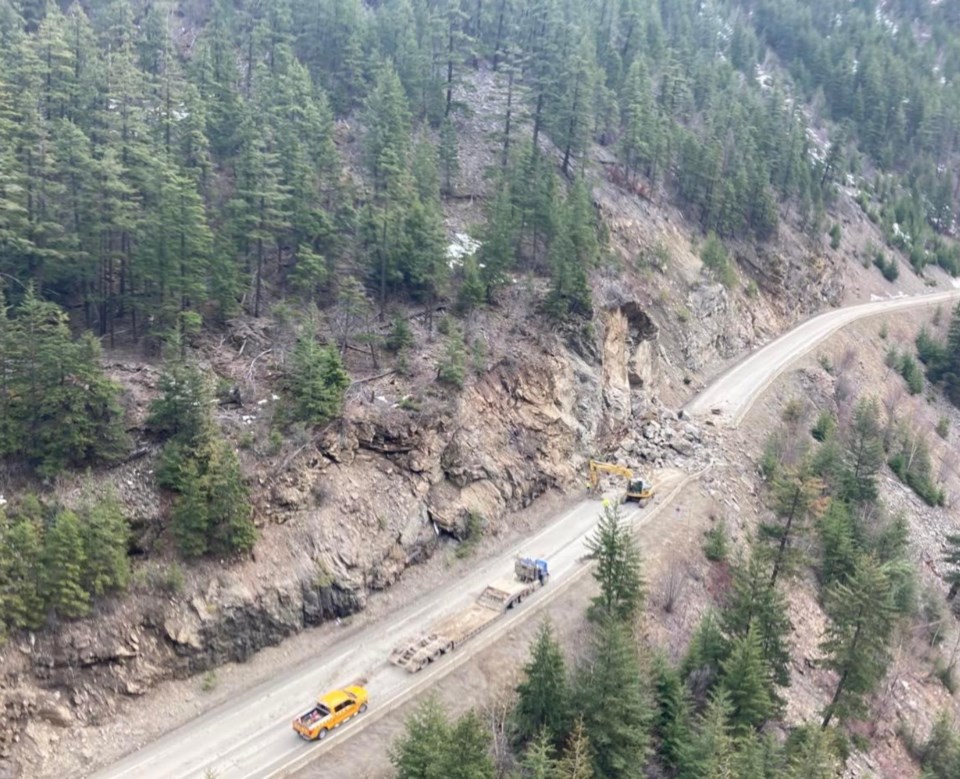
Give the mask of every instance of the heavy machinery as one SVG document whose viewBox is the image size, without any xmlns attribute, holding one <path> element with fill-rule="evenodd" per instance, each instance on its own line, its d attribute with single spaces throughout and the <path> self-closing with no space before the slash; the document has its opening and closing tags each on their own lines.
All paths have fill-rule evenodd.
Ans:
<svg viewBox="0 0 960 779">
<path fill-rule="evenodd" d="M 293 729 L 304 739 L 309 741 L 324 739 L 331 730 L 338 728 L 348 720 L 367 711 L 368 694 L 366 688 L 357 684 L 334 690 L 319 697 L 315 706 L 293 721 Z"/>
<path fill-rule="evenodd" d="M 622 502 L 636 500 L 642 507 L 654 494 L 654 489 L 652 485 L 640 478 L 635 478 L 632 470 L 624 466 L 589 460 L 589 489 L 596 493 L 600 488 L 600 474 L 605 472 L 621 476 L 626 480 L 627 484 L 626 492 L 622 498 Z"/>
<path fill-rule="evenodd" d="M 391 663 L 412 673 L 417 672 L 481 631 L 538 589 L 546 585 L 549 579 L 549 568 L 546 560 L 520 557 L 515 561 L 514 570 L 515 578 L 498 580 L 486 587 L 473 604 L 465 610 L 441 620 L 416 638 L 395 648 L 389 658 Z"/>
</svg>

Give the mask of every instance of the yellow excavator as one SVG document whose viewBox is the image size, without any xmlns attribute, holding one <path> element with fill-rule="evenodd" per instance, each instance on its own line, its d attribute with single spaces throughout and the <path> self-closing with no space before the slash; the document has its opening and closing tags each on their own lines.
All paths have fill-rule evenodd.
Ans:
<svg viewBox="0 0 960 779">
<path fill-rule="evenodd" d="M 635 478 L 632 470 L 624 466 L 589 460 L 589 489 L 593 492 L 598 492 L 600 488 L 600 474 L 605 472 L 621 476 L 626 480 L 627 484 L 626 492 L 622 499 L 622 503 L 635 500 L 642 506 L 654 495 L 654 489 L 652 485 L 640 478 Z"/>
</svg>

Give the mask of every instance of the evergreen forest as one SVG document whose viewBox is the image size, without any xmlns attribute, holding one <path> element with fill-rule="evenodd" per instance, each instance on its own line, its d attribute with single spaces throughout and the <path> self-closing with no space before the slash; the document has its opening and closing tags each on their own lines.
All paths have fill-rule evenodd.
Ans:
<svg viewBox="0 0 960 779">
<path fill-rule="evenodd" d="M 154 361 L 162 374 L 142 427 L 160 452 L 154 477 L 168 500 L 170 545 L 186 561 L 248 556 L 258 542 L 251 496 L 234 443 L 218 426 L 212 409 L 230 398 L 190 359 L 199 344 L 220 341 L 232 323 L 274 318 L 293 340 L 277 389 L 277 436 L 337 421 L 351 380 L 344 354 L 357 351 L 404 374 L 413 342 L 405 310 L 443 311 L 437 385 L 452 395 L 463 388 L 471 356 L 462 325 L 474 311 L 497 308 L 517 278 L 530 282 L 543 328 L 585 339 L 594 311 L 593 274 L 616 267 L 591 187 L 600 177 L 636 197 L 677 208 L 702 241 L 702 262 L 727 287 L 736 281 L 736 245 L 773 246 L 783 230 L 837 249 L 842 232 L 833 210 L 841 196 L 851 197 L 887 241 L 872 261 L 891 282 L 899 272 L 883 251 L 903 253 L 910 273 L 960 273 L 955 214 L 960 202 L 960 2 L 894 0 L 0 0 L 0 465 L 33 491 L 0 498 L 0 635 L 82 617 L 132 581 L 130 527 L 117 496 L 85 494 L 76 510 L 59 504 L 48 491 L 61 476 L 114 465 L 136 455 L 122 388 L 104 369 L 104 354 L 132 354 Z M 906 430 L 884 428 L 877 402 L 863 397 L 846 419 L 825 411 L 810 431 L 789 420 L 769 439 L 762 462 L 767 514 L 748 550 L 734 560 L 721 528 L 709 540 L 708 556 L 731 584 L 701 621 L 683 657 L 669 657 L 641 635 L 646 596 L 640 556 L 614 509 L 605 512 L 592 546 L 601 594 L 589 609 L 592 644 L 571 668 L 549 627 L 538 636 L 495 750 L 477 713 L 452 721 L 435 701 L 416 711 L 392 754 L 399 778 L 590 779 L 833 776 L 858 745 L 843 726 L 867 720 L 899 630 L 925 619 L 907 549 L 906 524 L 879 502 L 878 474 L 885 465 L 930 506 L 944 505 L 924 444 Z M 785 588 L 803 575 L 814 579 L 827 617 L 820 653 L 836 684 L 815 721 L 784 724 L 792 670 Z M 444 208 L 463 199 L 464 129 L 480 77 L 494 83 L 503 112 L 489 118 L 496 155 L 470 236 L 480 246 L 474 256 L 452 263 Z M 931 382 L 960 407 L 960 307 L 943 342 L 922 331 L 913 354 L 889 356 L 914 395 Z M 932 778 L 960 777 L 960 742 L 946 719 L 914 751 Z M 949 537 L 952 598 L 960 585 L 960 536 Z M 173 566 L 163 588 L 181 590 L 183 577 Z"/>
</svg>

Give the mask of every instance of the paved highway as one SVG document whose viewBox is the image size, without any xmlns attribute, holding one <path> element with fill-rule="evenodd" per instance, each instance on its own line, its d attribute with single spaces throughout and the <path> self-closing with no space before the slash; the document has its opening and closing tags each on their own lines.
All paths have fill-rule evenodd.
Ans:
<svg viewBox="0 0 960 779">
<path fill-rule="evenodd" d="M 920 307 L 960 301 L 960 289 L 945 292 L 889 299 L 832 310 L 816 316 L 797 326 L 739 362 L 719 376 L 702 392 L 684 406 L 685 413 L 695 416 L 711 413 L 718 408 L 721 417 L 729 426 L 736 427 L 760 394 L 790 365 L 809 352 L 838 330 L 859 319 Z"/>
<path fill-rule="evenodd" d="M 159 779 L 214 776 L 218 779 L 262 779 L 287 775 L 423 690 L 438 677 L 447 674 L 571 585 L 589 569 L 584 542 L 595 526 L 602 505 L 596 500 L 585 500 L 520 545 L 482 564 L 469 576 L 440 591 L 434 592 L 403 610 L 339 642 L 320 647 L 313 665 L 284 674 L 201 716 L 94 775 L 95 779 Z M 474 638 L 420 673 L 412 674 L 390 665 L 386 659 L 394 646 L 440 618 L 470 605 L 490 581 L 511 573 L 516 554 L 544 557 L 550 561 L 550 583 Z M 366 678 L 371 700 L 369 711 L 346 724 L 322 742 L 307 743 L 296 736 L 291 726 L 292 719 L 307 709 L 319 692 L 354 681 L 358 677 Z M 658 494 L 649 506 L 639 511 L 634 503 L 623 516 L 637 525 L 653 520 L 691 477 L 674 471 L 660 475 Z"/>
<path fill-rule="evenodd" d="M 390 617 L 318 649 L 316 661 L 264 683 L 210 711 L 93 775 L 94 779 L 159 779 L 215 776 L 219 779 L 262 779 L 286 776 L 403 703 L 498 639 L 517 622 L 527 618 L 586 573 L 584 541 L 594 527 L 601 504 L 586 499 L 517 547 L 483 563 L 468 577 L 432 593 Z M 960 290 L 882 301 L 831 311 L 807 321 L 731 368 L 684 408 L 690 416 L 721 409 L 727 423 L 735 427 L 760 393 L 789 365 L 846 324 L 863 317 L 960 300 Z M 551 562 L 551 581 L 543 590 L 446 657 L 418 674 L 410 674 L 386 663 L 391 648 L 442 617 L 468 606 L 490 581 L 509 574 L 516 554 L 544 557 Z M 322 742 L 305 743 L 290 728 L 292 719 L 307 709 L 318 693 L 360 677 L 366 678 L 371 698 L 370 709 Z M 656 521 L 670 501 L 694 477 L 675 472 L 655 475 L 659 495 L 647 509 L 630 511 L 624 516 L 636 524 Z"/>
</svg>

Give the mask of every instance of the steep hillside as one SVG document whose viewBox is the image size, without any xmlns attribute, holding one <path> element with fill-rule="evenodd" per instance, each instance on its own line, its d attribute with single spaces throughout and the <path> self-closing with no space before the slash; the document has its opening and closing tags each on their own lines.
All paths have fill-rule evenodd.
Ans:
<svg viewBox="0 0 960 779">
<path fill-rule="evenodd" d="M 579 489 L 588 457 L 618 457 L 637 467 L 698 466 L 708 455 L 703 440 L 681 435 L 673 410 L 729 362 L 822 307 L 944 285 L 960 268 L 955 244 L 958 43 L 948 35 L 951 4 L 798 2 L 715 3 L 402 2 L 143 3 L 113 0 L 58 6 L 0 0 L 0 270 L 6 310 L 0 320 L 0 490 L 8 506 L 0 524 L 0 602 L 7 641 L 0 646 L 0 765 L 41 771 L 40 755 L 59 726 L 107 724 L 159 683 L 241 660 L 310 626 L 352 615 L 443 545 L 499 536 L 514 514 L 546 494 Z M 662 422 L 670 434 L 637 436 L 640 421 Z M 117 554 L 100 562 L 93 527 Z"/>
</svg>

